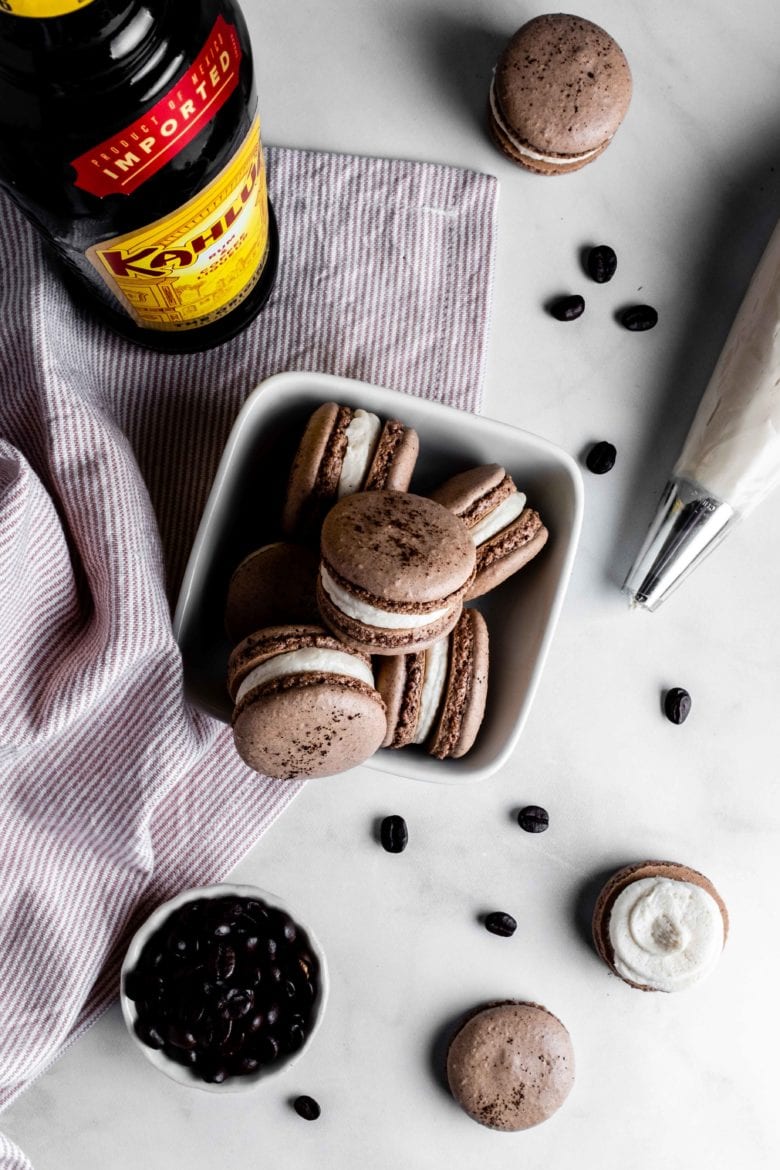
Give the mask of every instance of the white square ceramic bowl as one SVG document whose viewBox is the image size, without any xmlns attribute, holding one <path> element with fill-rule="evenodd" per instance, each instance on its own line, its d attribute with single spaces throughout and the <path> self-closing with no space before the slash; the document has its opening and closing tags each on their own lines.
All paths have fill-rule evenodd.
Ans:
<svg viewBox="0 0 780 1170">
<path fill-rule="evenodd" d="M 303 372 L 274 375 L 252 391 L 239 413 L 221 460 L 185 573 L 174 618 L 174 633 L 182 652 L 188 698 L 209 713 L 229 723 L 232 709 L 226 686 L 226 666 L 231 647 L 224 630 L 225 599 L 230 576 L 242 558 L 255 549 L 280 538 L 279 521 L 289 468 L 308 417 L 322 402 L 331 401 L 367 409 L 383 418 L 395 417 L 418 430 L 421 450 L 410 490 L 423 495 L 455 473 L 480 464 L 501 463 L 543 518 L 551 534 L 545 548 L 529 565 L 475 604 L 485 614 L 491 641 L 488 701 L 485 718 L 475 745 L 463 759 L 439 761 L 419 749 L 379 750 L 366 766 L 408 777 L 445 783 L 486 778 L 505 763 L 517 742 L 538 684 L 571 571 L 581 523 L 583 491 L 580 470 L 571 456 L 550 442 L 508 425 L 405 394 L 330 375 Z"/>
</svg>

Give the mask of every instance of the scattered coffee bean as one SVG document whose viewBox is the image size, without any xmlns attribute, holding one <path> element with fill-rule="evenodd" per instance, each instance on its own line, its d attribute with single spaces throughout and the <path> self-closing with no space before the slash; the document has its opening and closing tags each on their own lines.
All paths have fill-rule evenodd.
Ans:
<svg viewBox="0 0 780 1170">
<path fill-rule="evenodd" d="M 513 935 L 517 927 L 516 919 L 507 913 L 501 912 L 492 912 L 486 916 L 484 925 L 489 932 L 504 937 L 509 937 Z"/>
<path fill-rule="evenodd" d="M 544 832 L 549 827 L 549 814 L 545 809 L 539 806 L 527 806 L 520 810 L 517 818 L 519 826 L 527 832 L 534 833 Z"/>
<path fill-rule="evenodd" d="M 392 853 L 399 853 L 404 851 L 408 843 L 408 831 L 406 823 L 403 817 L 399 815 L 389 815 L 382 820 L 380 831 L 381 842 L 385 850 Z"/>
<path fill-rule="evenodd" d="M 669 690 L 664 697 L 664 711 L 668 719 L 675 724 L 682 724 L 687 718 L 691 709 L 691 695 L 683 688 L 677 687 Z"/>
<path fill-rule="evenodd" d="M 586 457 L 586 465 L 592 473 L 600 475 L 608 472 L 613 468 L 616 458 L 616 449 L 614 445 L 606 441 L 600 441 L 593 446 Z"/>
<path fill-rule="evenodd" d="M 584 298 L 577 294 L 559 297 L 550 304 L 549 309 L 552 316 L 560 321 L 571 321 L 577 319 L 583 314 L 585 306 Z"/>
<path fill-rule="evenodd" d="M 321 1114 L 321 1109 L 317 1101 L 310 1096 L 302 1095 L 294 1099 L 293 1106 L 297 1114 L 302 1118 L 309 1121 L 318 1119 Z"/>
<path fill-rule="evenodd" d="M 589 275 L 596 283 L 605 283 L 611 280 L 615 273 L 617 265 L 617 255 L 609 245 L 602 244 L 589 249 L 586 260 L 586 267 Z"/>
<path fill-rule="evenodd" d="M 627 329 L 631 331 L 645 331 L 654 327 L 658 320 L 658 312 L 650 305 L 634 305 L 626 308 L 620 312 L 619 317 L 620 323 Z"/>
</svg>

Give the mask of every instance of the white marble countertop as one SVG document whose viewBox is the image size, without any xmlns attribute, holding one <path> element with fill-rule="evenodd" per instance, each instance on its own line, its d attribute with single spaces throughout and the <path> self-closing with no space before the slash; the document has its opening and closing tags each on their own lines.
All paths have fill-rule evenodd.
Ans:
<svg viewBox="0 0 780 1170">
<path fill-rule="evenodd" d="M 266 142 L 441 161 L 495 173 L 501 181 L 497 261 L 484 413 L 546 436 L 580 458 L 595 439 L 614 441 L 619 459 L 610 475 L 585 475 L 586 519 L 570 589 L 533 709 L 512 761 L 490 781 L 462 788 L 422 784 L 363 769 L 308 786 L 235 871 L 235 878 L 277 891 L 315 927 L 331 961 L 331 998 L 321 1031 L 300 1064 L 252 1093 L 222 1097 L 185 1089 L 157 1074 L 131 1044 L 115 1007 L 4 1114 L 0 1126 L 42 1170 L 197 1170 L 278 1165 L 290 1170 L 525 1166 L 526 1170 L 579 1165 L 607 1170 L 770 1168 L 780 1163 L 775 1044 L 780 1036 L 777 983 L 776 872 L 780 827 L 776 774 L 780 646 L 780 496 L 763 504 L 656 615 L 629 611 L 618 586 L 634 554 L 780 205 L 778 141 L 780 29 L 775 0 L 736 7 L 725 0 L 581 1 L 575 11 L 609 28 L 629 57 L 636 89 L 626 122 L 604 157 L 577 174 L 550 180 L 519 171 L 494 150 L 484 131 L 483 113 L 492 64 L 506 36 L 543 7 L 500 0 L 337 0 L 332 4 L 244 0 L 256 52 Z M 718 970 L 696 989 L 673 996 L 640 994 L 610 975 L 590 946 L 582 915 L 597 876 L 623 863 L 650 857 L 673 858 L 708 873 L 730 906 L 732 930 Z M 448 1024 L 469 1006 L 497 998 L 535 999 L 560 1016 L 572 1033 L 579 1068 L 571 1098 L 551 1122 L 520 1135 L 496 1134 L 469 1121 L 442 1088 L 441 1051 Z M 577 259 L 584 244 L 608 241 L 620 256 L 617 277 L 608 286 L 588 288 Z M 660 324 L 647 334 L 627 334 L 610 316 L 618 305 L 638 298 L 658 307 Z M 374 837 L 376 819 L 392 811 L 405 815 L 411 843 L 400 857 L 383 852 Z M 551 294 L 571 290 L 593 295 L 576 327 L 555 322 L 541 307 Z M 690 690 L 694 709 L 685 726 L 674 726 L 661 715 L 661 694 L 674 684 Z M 552 823 L 544 835 L 523 834 L 513 816 L 527 802 L 545 805 Z M 507 909 L 520 924 L 512 939 L 494 938 L 477 921 L 487 909 Z M 300 1120 L 288 1103 L 299 1092 L 316 1096 L 324 1112 L 315 1124 Z"/>
</svg>

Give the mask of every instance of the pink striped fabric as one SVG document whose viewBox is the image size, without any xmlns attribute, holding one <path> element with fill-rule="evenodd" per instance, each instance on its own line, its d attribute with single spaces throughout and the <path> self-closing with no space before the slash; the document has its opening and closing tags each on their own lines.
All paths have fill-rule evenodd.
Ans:
<svg viewBox="0 0 780 1170">
<path fill-rule="evenodd" d="M 264 314 L 240 337 L 206 354 L 178 357 L 150 354 L 109 335 L 75 306 L 51 273 L 37 240 L 7 199 L 1 199 L 0 272 L 0 743 L 0 1106 L 5 1106 L 105 1009 L 117 992 L 117 969 L 129 933 L 154 904 L 178 889 L 224 877 L 297 791 L 250 772 L 235 755 L 229 731 L 184 703 L 180 657 L 171 632 L 170 611 L 221 450 L 244 397 L 262 379 L 281 370 L 314 369 L 363 379 L 472 410 L 480 407 L 492 271 L 496 183 L 488 176 L 443 166 L 273 149 L 268 151 L 270 189 L 280 224 L 283 256 L 275 293 Z M 26 1167 L 24 1156 L 0 1134 L 0 1167 Z"/>
</svg>

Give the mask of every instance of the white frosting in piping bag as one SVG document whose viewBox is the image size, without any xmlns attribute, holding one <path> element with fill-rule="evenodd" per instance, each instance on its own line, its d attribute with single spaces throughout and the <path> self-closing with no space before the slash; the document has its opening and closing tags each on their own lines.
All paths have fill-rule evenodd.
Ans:
<svg viewBox="0 0 780 1170">
<path fill-rule="evenodd" d="M 744 515 L 780 483 L 780 224 L 772 236 L 753 277 L 703 397 L 675 469 L 677 475 L 694 481 Z"/>
<path fill-rule="evenodd" d="M 365 624 L 386 629 L 414 629 L 426 626 L 444 617 L 452 611 L 447 607 L 424 613 L 401 613 L 380 609 L 360 600 L 342 587 L 334 580 L 323 564 L 320 575 L 323 588 L 333 604 L 347 616 Z"/>
<path fill-rule="evenodd" d="M 724 926 L 721 911 L 715 899 L 703 888 L 695 884 L 662 877 L 646 877 L 630 883 L 617 897 L 612 907 L 608 926 L 610 942 L 614 953 L 614 966 L 620 975 L 634 983 L 669 992 L 688 988 L 709 974 L 716 964 L 724 945 Z"/>
<path fill-rule="evenodd" d="M 357 408 L 346 430 L 347 445 L 340 474 L 337 492 L 339 500 L 346 495 L 359 491 L 366 477 L 378 443 L 382 427 L 381 420 L 374 414 Z"/>
</svg>

